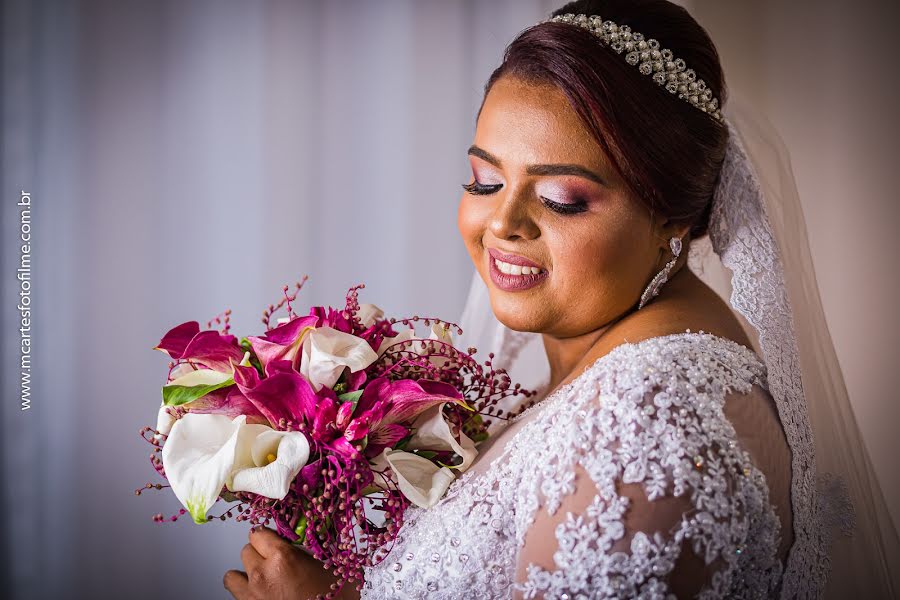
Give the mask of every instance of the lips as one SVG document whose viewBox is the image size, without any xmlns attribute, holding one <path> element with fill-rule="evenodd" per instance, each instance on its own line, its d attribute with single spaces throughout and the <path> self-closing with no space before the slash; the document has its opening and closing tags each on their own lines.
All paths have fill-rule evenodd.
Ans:
<svg viewBox="0 0 900 600">
<path fill-rule="evenodd" d="M 543 268 L 538 264 L 518 255 L 504 253 L 494 248 L 487 248 L 488 252 L 493 259 L 499 260 L 513 265 L 526 266 L 536 268 L 543 270 Z"/>
<path fill-rule="evenodd" d="M 517 255 L 511 255 L 489 248 L 488 250 L 489 256 L 488 260 L 491 280 L 501 290 L 512 292 L 525 290 L 533 287 L 541 283 L 548 277 L 549 273 L 536 263 Z M 497 261 L 507 264 L 502 267 L 503 272 Z M 526 269 L 529 273 L 520 273 Z"/>
</svg>

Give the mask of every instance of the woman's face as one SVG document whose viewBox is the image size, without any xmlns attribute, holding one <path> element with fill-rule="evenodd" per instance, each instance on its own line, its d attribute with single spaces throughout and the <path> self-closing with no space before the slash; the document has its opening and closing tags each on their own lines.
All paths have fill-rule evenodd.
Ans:
<svg viewBox="0 0 900 600">
<path fill-rule="evenodd" d="M 636 303 L 646 285 L 664 261 L 660 260 L 666 237 L 659 237 L 648 210 L 630 197 L 621 180 L 562 92 L 552 85 L 530 83 L 506 75 L 494 83 L 483 104 L 469 156 L 473 176 L 459 204 L 458 225 L 469 254 L 489 290 L 492 307 L 497 318 L 513 330 L 538 332 L 558 337 L 571 337 L 595 331 L 618 317 Z"/>
</svg>

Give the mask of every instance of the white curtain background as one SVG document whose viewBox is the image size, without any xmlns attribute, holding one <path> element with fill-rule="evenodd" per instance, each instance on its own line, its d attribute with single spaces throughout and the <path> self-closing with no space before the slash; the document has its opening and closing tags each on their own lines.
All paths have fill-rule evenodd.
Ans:
<svg viewBox="0 0 900 600">
<path fill-rule="evenodd" d="M 254 332 L 263 307 L 280 296 L 280 285 L 310 274 L 299 305 L 341 304 L 347 287 L 365 281 L 364 298 L 399 316 L 417 313 L 457 319 L 464 303 L 472 268 L 456 230 L 456 203 L 469 173 L 465 157 L 484 83 L 516 32 L 548 15 L 560 2 L 532 1 L 98 1 L 9 0 L 3 3 L 2 306 L 2 508 L 4 597 L 15 598 L 223 598 L 223 572 L 237 567 L 247 527 L 229 522 L 197 527 L 184 518 L 175 523 L 153 524 L 153 513 L 174 514 L 180 506 L 168 490 L 133 496 L 134 489 L 155 478 L 138 428 L 153 424 L 167 360 L 150 349 L 170 326 L 191 318 L 202 321 L 230 306 L 236 332 Z M 890 505 L 897 506 L 900 490 L 891 462 L 898 449 L 894 427 L 900 420 L 896 358 L 900 328 L 894 309 L 900 286 L 893 267 L 900 217 L 895 195 L 898 86 L 890 65 L 888 2 L 709 2 L 688 3 L 722 52 L 729 84 L 764 105 L 793 153 L 826 311 L 857 413 Z M 35 336 L 32 409 L 19 411 L 17 198 L 23 188 L 33 195 Z"/>
</svg>

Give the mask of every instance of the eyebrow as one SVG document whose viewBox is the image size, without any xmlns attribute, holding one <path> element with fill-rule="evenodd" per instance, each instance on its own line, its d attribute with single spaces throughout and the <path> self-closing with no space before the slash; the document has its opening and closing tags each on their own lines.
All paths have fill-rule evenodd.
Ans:
<svg viewBox="0 0 900 600">
<path fill-rule="evenodd" d="M 538 164 L 526 166 L 526 173 L 530 175 L 547 176 L 572 175 L 585 178 L 604 186 L 608 186 L 606 180 L 596 173 L 586 168 L 576 164 Z M 496 157 L 485 150 L 473 144 L 468 150 L 467 154 L 478 157 L 495 166 L 501 169 L 501 161 Z"/>
</svg>

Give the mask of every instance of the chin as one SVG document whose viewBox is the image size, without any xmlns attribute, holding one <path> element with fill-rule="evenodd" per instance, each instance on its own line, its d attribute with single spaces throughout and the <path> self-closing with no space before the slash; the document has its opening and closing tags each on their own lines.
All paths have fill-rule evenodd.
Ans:
<svg viewBox="0 0 900 600">
<path fill-rule="evenodd" d="M 530 332 L 541 332 L 545 328 L 542 322 L 540 306 L 543 304 L 539 299 L 511 298 L 511 294 L 493 289 L 490 296 L 492 310 L 497 320 L 507 327 L 515 331 Z"/>
</svg>

